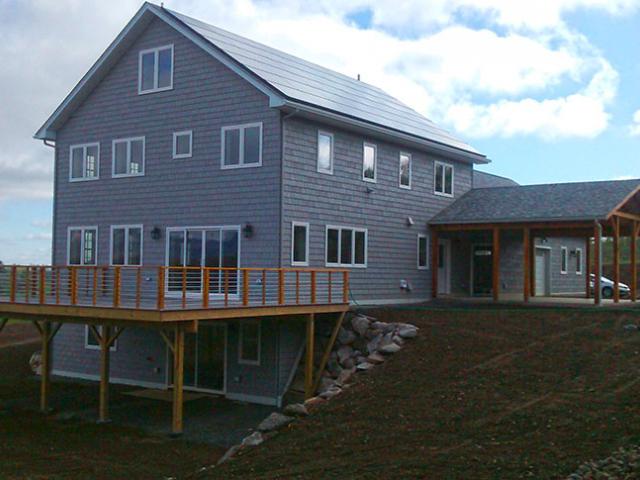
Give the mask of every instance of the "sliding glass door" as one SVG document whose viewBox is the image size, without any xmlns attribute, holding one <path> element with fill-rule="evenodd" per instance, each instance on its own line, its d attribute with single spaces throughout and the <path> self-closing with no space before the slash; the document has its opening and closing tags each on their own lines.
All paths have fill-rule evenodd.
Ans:
<svg viewBox="0 0 640 480">
<path fill-rule="evenodd" d="M 222 294 L 237 295 L 238 291 L 240 242 L 239 227 L 207 227 L 205 228 L 172 228 L 168 230 L 167 245 L 167 266 L 172 267 L 204 267 L 223 268 L 223 270 L 210 270 L 209 291 L 211 295 Z M 203 272 L 198 269 L 188 269 L 176 268 L 170 270 L 168 276 L 168 291 L 182 291 L 184 285 L 188 293 L 202 293 Z"/>
</svg>

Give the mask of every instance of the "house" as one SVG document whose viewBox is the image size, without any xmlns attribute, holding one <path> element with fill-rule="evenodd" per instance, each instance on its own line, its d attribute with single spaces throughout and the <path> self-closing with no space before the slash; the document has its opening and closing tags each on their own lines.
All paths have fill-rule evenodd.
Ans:
<svg viewBox="0 0 640 480">
<path fill-rule="evenodd" d="M 305 351 L 308 377 L 313 373 L 313 323 L 291 321 L 286 315 L 343 312 L 350 302 L 369 304 L 423 302 L 442 294 L 493 296 L 516 293 L 588 295 L 588 240 L 608 232 L 610 219 L 620 219 L 613 231 L 619 237 L 631 221 L 636 239 L 638 181 L 523 187 L 510 180 L 478 171 L 474 166 L 488 164 L 487 157 L 380 89 L 151 3 L 146 3 L 34 136 L 55 146 L 53 266 L 19 276 L 15 268 L 0 276 L 9 294 L 0 301 L 0 314 L 57 319 L 63 327 L 43 336 L 43 346 L 52 339 L 53 373 L 63 376 L 101 380 L 101 393 L 112 382 L 163 388 L 177 386 L 223 394 L 229 398 L 279 406 Z M 172 344 L 163 329 L 170 321 L 181 322 Z M 30 305 L 32 288 L 40 292 L 38 305 Z M 109 326 L 127 325 L 112 337 Z M 108 291 L 109 309 L 100 303 Z"/>
</svg>

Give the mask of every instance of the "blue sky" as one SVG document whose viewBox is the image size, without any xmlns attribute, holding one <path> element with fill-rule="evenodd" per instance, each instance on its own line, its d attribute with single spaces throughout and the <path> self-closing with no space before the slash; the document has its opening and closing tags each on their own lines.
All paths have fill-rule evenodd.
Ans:
<svg viewBox="0 0 640 480">
<path fill-rule="evenodd" d="M 402 0 L 371 2 L 363 0 L 318 0 L 312 4 L 299 0 L 170 0 L 166 6 L 353 76 L 361 73 L 362 79 L 386 90 L 456 134 L 487 155 L 494 163 L 481 168 L 526 184 L 640 177 L 640 61 L 640 0 L 540 0 L 535 2 L 512 0 Z M 0 239 L 0 260 L 6 263 L 46 263 L 50 261 L 53 151 L 30 137 L 141 5 L 135 0 L 122 0 L 115 9 L 109 2 L 66 0 L 23 2 L 0 0 L 0 55 L 4 63 L 0 76 Z"/>
</svg>

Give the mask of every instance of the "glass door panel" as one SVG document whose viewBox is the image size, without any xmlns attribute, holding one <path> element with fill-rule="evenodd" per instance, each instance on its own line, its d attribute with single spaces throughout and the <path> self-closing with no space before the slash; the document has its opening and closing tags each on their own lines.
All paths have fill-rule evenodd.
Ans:
<svg viewBox="0 0 640 480">
<path fill-rule="evenodd" d="M 222 244 L 221 259 L 222 267 L 237 269 L 238 265 L 239 236 L 237 230 L 223 230 L 222 235 Z M 237 270 L 227 270 L 229 294 L 233 294 L 234 295 L 238 293 L 238 287 L 239 275 Z"/>
<path fill-rule="evenodd" d="M 226 327 L 223 325 L 215 326 L 201 326 L 198 333 L 198 369 L 197 386 L 201 389 L 220 391 L 224 391 L 225 383 L 225 359 L 226 337 Z"/>
<path fill-rule="evenodd" d="M 184 267 L 184 231 L 170 231 L 168 240 L 169 244 L 168 261 L 168 267 Z M 169 291 L 181 291 L 182 287 L 182 272 L 178 269 L 172 269 L 170 268 L 168 273 L 167 286 Z"/>
<path fill-rule="evenodd" d="M 220 230 L 209 230 L 205 232 L 206 239 L 205 252 L 205 267 L 220 268 Z M 215 294 L 221 293 L 220 286 L 220 275 L 219 271 L 214 270 L 210 272 L 210 279 L 209 283 L 210 293 Z"/>
<path fill-rule="evenodd" d="M 186 240 L 186 267 L 197 267 L 197 270 L 187 270 L 186 275 L 186 290 L 189 292 L 200 292 L 202 284 L 202 273 L 200 269 L 202 265 L 203 247 L 203 232 L 195 230 L 188 230 Z"/>
</svg>

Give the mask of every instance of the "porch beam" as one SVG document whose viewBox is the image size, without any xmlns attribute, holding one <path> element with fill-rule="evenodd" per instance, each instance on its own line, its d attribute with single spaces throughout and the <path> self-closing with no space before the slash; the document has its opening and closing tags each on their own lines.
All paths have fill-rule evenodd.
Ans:
<svg viewBox="0 0 640 480">
<path fill-rule="evenodd" d="M 617 211 L 612 215 L 615 216 L 629 220 L 636 221 L 640 221 L 640 215 L 625 212 L 619 211 Z"/>
<path fill-rule="evenodd" d="M 530 291 L 531 283 L 530 285 L 531 271 L 531 254 L 530 249 L 531 245 L 530 240 L 530 230 L 527 226 L 523 230 L 523 271 L 524 275 L 523 282 L 523 291 L 524 303 L 529 302 L 530 298 Z"/>
<path fill-rule="evenodd" d="M 601 251 L 602 247 L 601 243 L 602 241 L 602 227 L 600 223 L 596 221 L 594 228 L 594 305 L 601 305 L 601 283 L 602 267 L 601 263 L 602 259 Z"/>
<path fill-rule="evenodd" d="M 326 347 L 314 380 L 313 385 L 312 394 L 314 394 L 318 389 L 321 378 L 322 373 L 325 368 L 338 335 L 339 331 L 342 326 L 346 313 L 347 312 L 343 312 L 339 314 L 337 319 L 329 341 Z"/>
<path fill-rule="evenodd" d="M 100 349 L 101 353 L 100 372 L 99 410 L 99 416 L 98 423 L 109 423 L 108 405 L 109 399 L 110 356 L 111 334 L 111 327 L 108 325 L 103 325 L 101 334 L 99 340 Z"/>
<path fill-rule="evenodd" d="M 511 223 L 507 222 L 467 224 L 441 224 L 431 226 L 432 230 L 436 229 L 441 232 L 446 231 L 492 230 L 494 228 L 518 230 L 527 227 L 533 230 L 557 230 L 559 229 L 574 230 L 580 229 L 585 230 L 592 228 L 592 221 L 586 221 L 582 222 L 578 221 L 561 222 L 555 221 L 549 222 L 537 221 L 535 222 L 517 222 Z"/>
<path fill-rule="evenodd" d="M 636 303 L 637 299 L 637 245 L 638 229 L 640 226 L 640 222 L 633 219 L 632 226 L 632 231 L 630 239 L 630 244 L 631 280 L 630 284 L 631 292 L 631 301 Z"/>
<path fill-rule="evenodd" d="M 306 325 L 306 341 L 305 364 L 305 400 L 312 397 L 314 392 L 313 391 L 314 382 L 313 377 L 314 349 L 315 319 L 315 314 L 311 313 L 308 317 Z"/>
<path fill-rule="evenodd" d="M 438 270 L 439 248 L 439 234 L 437 229 L 431 227 L 431 289 L 432 299 L 436 299 L 438 295 Z"/>
<path fill-rule="evenodd" d="M 613 274 L 614 286 L 613 297 L 614 303 L 618 303 L 620 300 L 620 287 L 619 289 L 620 282 L 620 219 L 614 215 L 611 219 L 613 230 L 613 266 L 614 270 Z"/>
<path fill-rule="evenodd" d="M 183 328 L 179 324 L 175 328 L 174 339 L 173 362 L 173 403 L 172 426 L 172 436 L 180 436 L 183 432 L 183 396 L 184 374 L 184 359 L 185 333 Z"/>
<path fill-rule="evenodd" d="M 591 267 L 592 260 L 591 257 L 591 237 L 587 237 L 585 242 L 586 246 L 585 259 L 585 285 L 586 283 L 585 298 L 591 298 L 590 287 L 590 278 L 592 270 Z"/>
<path fill-rule="evenodd" d="M 500 229 L 494 226 L 493 231 L 493 246 L 492 259 L 493 263 L 492 270 L 492 284 L 493 298 L 494 302 L 499 301 L 499 295 L 500 275 L 499 271 L 500 265 Z"/>
</svg>

